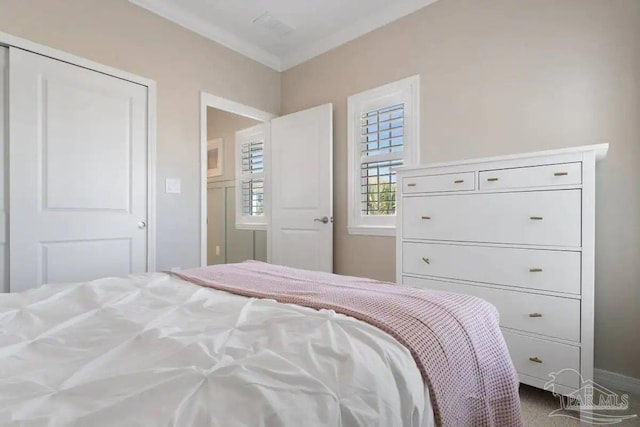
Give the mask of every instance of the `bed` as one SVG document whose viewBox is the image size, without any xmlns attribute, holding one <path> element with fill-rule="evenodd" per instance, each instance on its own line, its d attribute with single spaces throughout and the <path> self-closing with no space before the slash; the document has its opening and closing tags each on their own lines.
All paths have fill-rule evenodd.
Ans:
<svg viewBox="0 0 640 427">
<path fill-rule="evenodd" d="M 474 369 L 465 369 L 466 347 L 487 347 L 476 340 L 499 334 L 495 309 L 479 299 L 408 289 L 375 281 L 279 267 L 257 261 L 185 271 L 179 276 L 161 273 L 123 278 L 107 278 L 84 283 L 47 285 L 23 293 L 0 295 L 0 425 L 157 426 L 354 426 L 521 425 L 517 377 L 500 336 L 487 352 L 472 356 Z M 483 311 L 487 318 L 463 333 L 441 334 L 433 351 L 416 350 L 414 335 L 421 342 L 444 322 L 469 322 L 454 312 L 466 304 L 474 308 L 473 323 Z M 451 321 L 436 317 L 430 323 L 397 305 L 398 298 L 417 298 L 427 299 Z M 397 303 L 384 308 L 392 313 L 372 321 L 355 296 Z M 419 323 L 423 326 L 400 333 L 392 327 L 400 318 Z"/>
</svg>

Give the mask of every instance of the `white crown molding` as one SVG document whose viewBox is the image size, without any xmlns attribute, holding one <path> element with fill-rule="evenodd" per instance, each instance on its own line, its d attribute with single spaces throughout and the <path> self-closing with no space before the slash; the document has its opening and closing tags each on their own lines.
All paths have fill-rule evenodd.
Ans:
<svg viewBox="0 0 640 427">
<path fill-rule="evenodd" d="M 224 46 L 277 71 L 282 71 L 281 62 L 279 57 L 227 31 L 220 28 L 193 14 L 186 11 L 173 2 L 152 0 L 128 0 L 132 3 L 179 25 L 185 28 Z"/>
<path fill-rule="evenodd" d="M 408 0 L 397 2 L 372 14 L 367 15 L 344 28 L 328 36 L 285 54 L 281 57 L 212 24 L 198 16 L 184 10 L 174 2 L 151 0 L 129 0 L 129 2 L 148 10 L 185 28 L 203 36 L 277 71 L 284 71 L 357 38 L 365 34 L 438 1 L 439 0 Z"/>
<path fill-rule="evenodd" d="M 391 5 L 372 14 L 367 15 L 344 28 L 326 37 L 311 43 L 284 56 L 281 60 L 283 70 L 289 69 L 359 37 L 438 1 L 439 0 L 406 0 L 408 1 L 395 2 Z"/>
</svg>

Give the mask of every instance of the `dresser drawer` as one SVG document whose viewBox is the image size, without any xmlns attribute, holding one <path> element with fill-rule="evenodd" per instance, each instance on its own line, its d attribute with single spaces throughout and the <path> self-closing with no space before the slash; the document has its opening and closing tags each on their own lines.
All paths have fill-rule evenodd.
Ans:
<svg viewBox="0 0 640 427">
<path fill-rule="evenodd" d="M 483 171 L 479 171 L 479 186 L 480 190 L 527 188 L 564 185 L 579 185 L 582 181 L 581 162 L 539 166 Z"/>
<path fill-rule="evenodd" d="M 403 178 L 403 191 L 405 194 L 418 193 L 445 192 L 475 190 L 475 172 L 458 173 L 435 175 L 412 177 Z"/>
<path fill-rule="evenodd" d="M 577 252 L 524 249 L 427 243 L 404 242 L 403 247 L 402 271 L 406 273 L 480 282 L 566 293 L 581 294 L 581 254 Z"/>
<path fill-rule="evenodd" d="M 408 239 L 426 239 L 452 241 L 503 243 L 579 247 L 581 243 L 581 189 L 571 190 L 522 192 L 514 193 L 497 193 L 419 196 L 404 197 L 402 214 L 403 226 L 403 238 Z"/>
<path fill-rule="evenodd" d="M 569 368 L 579 372 L 580 366 L 580 351 L 579 347 L 521 335 L 503 330 L 503 334 L 515 367 L 518 373 L 537 378 L 544 381 L 549 381 L 553 378 L 549 374 L 558 372 L 564 369 Z M 556 377 L 556 383 L 576 389 L 580 386 L 579 376 L 574 372 L 566 371 Z"/>
<path fill-rule="evenodd" d="M 566 340 L 580 342 L 580 300 L 574 299 L 527 293 L 486 287 L 410 277 L 403 277 L 403 284 L 416 287 L 440 290 L 476 296 L 489 302 L 497 308 L 500 315 L 500 325 L 504 327 Z"/>
</svg>

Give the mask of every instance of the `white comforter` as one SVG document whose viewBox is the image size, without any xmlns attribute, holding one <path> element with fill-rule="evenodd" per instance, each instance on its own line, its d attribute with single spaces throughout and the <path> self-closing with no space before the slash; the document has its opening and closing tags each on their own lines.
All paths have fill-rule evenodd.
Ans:
<svg viewBox="0 0 640 427">
<path fill-rule="evenodd" d="M 434 422 L 421 376 L 409 352 L 387 334 L 363 322 L 329 311 L 318 311 L 268 300 L 251 299 L 193 285 L 161 273 L 127 279 L 104 279 L 82 284 L 45 286 L 25 293 L 0 295 L 0 425 L 49 426 L 67 425 L 92 426 L 309 426 L 419 426 Z"/>
</svg>

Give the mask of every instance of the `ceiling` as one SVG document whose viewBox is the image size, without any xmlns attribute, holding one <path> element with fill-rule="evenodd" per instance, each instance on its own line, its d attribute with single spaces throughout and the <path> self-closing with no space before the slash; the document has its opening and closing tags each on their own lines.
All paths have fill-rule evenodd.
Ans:
<svg viewBox="0 0 640 427">
<path fill-rule="evenodd" d="M 283 71 L 435 2 L 436 0 L 128 0 L 133 3 L 266 65 L 278 71 Z"/>
</svg>

